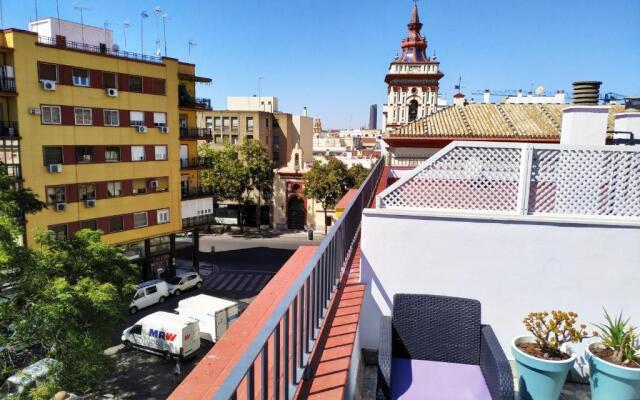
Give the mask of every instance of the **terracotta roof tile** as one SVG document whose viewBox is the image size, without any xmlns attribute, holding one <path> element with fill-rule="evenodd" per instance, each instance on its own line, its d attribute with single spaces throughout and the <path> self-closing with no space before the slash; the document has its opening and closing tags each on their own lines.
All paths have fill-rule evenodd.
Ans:
<svg viewBox="0 0 640 400">
<path fill-rule="evenodd" d="M 571 105 L 567 104 L 494 104 L 473 103 L 463 106 L 450 106 L 389 133 L 390 137 L 470 138 L 518 138 L 549 139 L 559 138 L 560 134 L 563 109 Z M 608 130 L 613 128 L 613 115 L 624 110 L 624 105 L 611 105 L 609 112 Z"/>
</svg>

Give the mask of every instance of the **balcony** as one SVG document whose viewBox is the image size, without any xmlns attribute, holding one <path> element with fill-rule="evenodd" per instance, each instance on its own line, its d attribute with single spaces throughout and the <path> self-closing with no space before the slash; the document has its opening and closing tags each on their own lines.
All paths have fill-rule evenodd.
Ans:
<svg viewBox="0 0 640 400">
<path fill-rule="evenodd" d="M 0 138 L 10 138 L 19 139 L 18 123 L 13 121 L 0 121 Z"/>
<path fill-rule="evenodd" d="M 43 36 L 38 36 L 38 44 L 64 49 L 65 48 L 86 52 L 93 53 L 139 61 L 157 63 L 162 63 L 162 57 L 146 55 L 132 52 L 110 49 L 104 44 L 97 46 L 67 40 L 64 36 L 51 37 Z"/>
<path fill-rule="evenodd" d="M 211 196 L 212 192 L 209 187 L 197 186 L 199 187 L 195 187 L 187 189 L 183 189 L 181 192 L 181 196 L 182 200 L 197 198 L 202 197 L 207 197 Z"/>
<path fill-rule="evenodd" d="M 180 127 L 180 139 L 185 140 L 201 140 L 212 141 L 212 132 L 210 128 L 188 128 Z"/>
<path fill-rule="evenodd" d="M 229 398 L 234 398 L 238 394 L 244 398 L 253 398 L 255 393 L 263 393 L 263 399 L 269 393 L 283 391 L 283 398 L 289 399 L 302 382 L 303 369 L 311 363 L 311 355 L 314 344 L 319 340 L 319 330 L 329 312 L 329 303 L 342 285 L 345 269 L 356 252 L 362 209 L 372 201 L 379 181 L 384 169 L 383 163 L 379 162 L 340 218 L 332 228 L 319 247 L 305 247 L 297 252 L 235 323 L 230 330 L 209 355 L 213 363 L 200 363 L 174 393 L 171 398 Z M 199 392 L 193 391 L 192 380 L 205 379 L 212 385 L 198 385 Z M 192 226 L 199 217 L 194 217 L 192 222 L 183 220 L 183 228 Z"/>
<path fill-rule="evenodd" d="M 454 142 L 411 171 L 400 169 L 391 173 L 379 163 L 319 247 L 301 247 L 263 290 L 206 357 L 179 386 L 170 398 L 219 399 L 272 398 L 351 398 L 365 390 L 375 393 L 378 387 L 376 358 L 362 357 L 370 350 L 386 350 L 381 344 L 387 321 L 399 293 L 429 294 L 476 299 L 481 307 L 482 324 L 491 325 L 496 336 L 491 336 L 490 350 L 511 358 L 511 339 L 526 332 L 521 319 L 531 311 L 562 309 L 578 312 L 578 324 L 601 320 L 602 306 L 633 316 L 640 315 L 640 303 L 631 300 L 637 297 L 640 227 L 640 148 L 615 146 L 570 146 L 533 144 Z M 566 382 L 562 395 L 575 400 L 590 391 L 588 385 Z M 354 385 L 361 359 L 372 374 L 373 388 Z M 499 380 L 508 391 L 528 390 L 519 386 L 515 368 Z M 444 339 L 424 341 L 423 347 L 458 346 Z M 456 385 L 467 382 L 452 376 L 446 383 Z M 402 179 L 385 189 L 398 173 Z M 462 307 L 462 314 L 473 314 Z"/>
<path fill-rule="evenodd" d="M 16 87 L 15 78 L 9 77 L 0 77 L 0 94 L 9 95 L 15 95 L 17 91 L 16 92 Z"/>
<path fill-rule="evenodd" d="M 201 110 L 212 110 L 211 104 L 211 100 L 207 98 L 199 98 L 188 95 L 181 95 L 179 98 L 179 106 L 183 108 L 191 108 Z"/>
<path fill-rule="evenodd" d="M 200 157 L 196 157 L 192 158 L 184 158 L 180 159 L 180 165 L 181 169 L 192 169 L 205 168 L 211 166 L 210 160 Z"/>
</svg>

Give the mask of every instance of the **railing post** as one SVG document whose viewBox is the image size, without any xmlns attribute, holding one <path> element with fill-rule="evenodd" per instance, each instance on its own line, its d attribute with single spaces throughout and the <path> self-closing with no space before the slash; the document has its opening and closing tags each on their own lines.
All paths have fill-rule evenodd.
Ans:
<svg viewBox="0 0 640 400">
<path fill-rule="evenodd" d="M 523 215 L 528 214 L 528 209 L 529 195 L 531 183 L 530 177 L 531 173 L 533 148 L 530 144 L 526 144 L 521 146 L 521 153 L 519 177 L 518 196 L 518 208 L 517 213 Z"/>
</svg>

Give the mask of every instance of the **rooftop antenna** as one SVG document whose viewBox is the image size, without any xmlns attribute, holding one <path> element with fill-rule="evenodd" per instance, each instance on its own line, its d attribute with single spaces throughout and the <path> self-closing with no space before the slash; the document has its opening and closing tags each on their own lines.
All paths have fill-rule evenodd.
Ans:
<svg viewBox="0 0 640 400">
<path fill-rule="evenodd" d="M 454 86 L 454 90 L 455 88 L 458 92 L 456 93 L 459 94 L 461 93 L 461 76 L 460 77 L 459 75 L 458 84 Z"/>
<path fill-rule="evenodd" d="M 35 21 L 38 21 L 38 1 L 36 0 L 34 0 L 35 6 Z M 36 32 L 39 36 L 39 24 L 36 24 Z"/>
<path fill-rule="evenodd" d="M 143 23 L 144 19 L 149 17 L 149 16 L 146 11 L 143 10 L 140 15 L 141 25 L 141 54 L 144 54 L 144 42 L 143 37 L 144 39 L 143 32 Z"/>
<path fill-rule="evenodd" d="M 104 40 L 105 46 L 107 43 L 107 31 L 109 24 L 108 20 L 104 22 Z"/>
<path fill-rule="evenodd" d="M 0 1 L 0 27 L 4 28 L 3 15 L 3 5 L 1 0 Z"/>
<path fill-rule="evenodd" d="M 261 83 L 264 78 L 265 77 L 259 76 L 258 79 L 258 106 L 261 107 Z M 264 111 L 264 107 L 262 105 L 262 111 Z"/>
<path fill-rule="evenodd" d="M 80 12 L 81 22 L 81 28 L 82 42 L 83 46 L 85 45 L 84 28 L 83 15 L 84 11 L 87 11 L 91 9 L 86 7 L 80 6 L 74 6 L 74 10 L 76 10 Z"/>
<path fill-rule="evenodd" d="M 192 46 L 197 46 L 197 43 L 196 43 L 191 40 L 189 40 L 188 45 L 188 59 L 190 64 L 191 62 L 191 50 Z"/>
<path fill-rule="evenodd" d="M 58 35 L 61 35 L 61 25 L 59 7 L 59 0 L 56 0 L 56 5 L 57 19 L 58 31 Z"/>
<path fill-rule="evenodd" d="M 166 30 L 166 21 L 168 18 L 168 13 L 167 15 L 166 13 L 162 15 L 163 27 L 164 46 L 164 55 L 167 56 L 167 49 Z"/>
<path fill-rule="evenodd" d="M 160 49 L 160 45 L 159 24 L 159 19 L 163 14 L 162 10 L 159 6 L 155 6 L 157 7 L 154 7 L 153 11 L 156 17 L 155 19 L 156 35 L 156 50 L 154 54 L 159 55 L 161 51 Z"/>
<path fill-rule="evenodd" d="M 127 50 L 127 44 L 126 31 L 131 25 L 128 19 L 122 22 L 123 30 L 123 34 L 124 38 L 125 50 Z"/>
</svg>

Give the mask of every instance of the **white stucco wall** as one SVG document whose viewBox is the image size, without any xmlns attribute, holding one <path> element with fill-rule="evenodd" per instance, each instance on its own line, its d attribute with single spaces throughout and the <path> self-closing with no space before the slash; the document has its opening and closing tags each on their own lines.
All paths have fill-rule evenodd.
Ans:
<svg viewBox="0 0 640 400">
<path fill-rule="evenodd" d="M 640 324 L 640 245 L 640 226 L 549 222 L 539 218 L 528 218 L 524 221 L 509 216 L 501 220 L 477 217 L 464 219 L 448 216 L 435 217 L 406 211 L 393 213 L 387 210 L 365 210 L 362 223 L 362 280 L 367 286 L 362 322 L 362 347 L 377 348 L 380 315 L 389 315 L 393 295 L 397 293 L 422 293 L 474 298 L 482 303 L 482 323 L 491 324 L 507 355 L 511 359 L 510 342 L 514 336 L 525 333 L 521 320 L 529 312 L 555 309 L 572 310 L 579 314 L 579 322 L 588 323 L 602 321 L 602 307 L 617 315 L 622 309 L 635 325 Z"/>
<path fill-rule="evenodd" d="M 99 46 L 100 43 L 105 43 L 108 49 L 112 49 L 113 45 L 113 31 L 110 29 L 104 29 L 104 27 L 98 27 L 87 25 L 82 26 L 80 23 L 50 17 L 35 21 L 29 22 L 29 31 L 36 32 L 40 36 L 45 36 L 54 38 L 58 35 L 62 35 L 66 37 L 67 41 L 82 43 L 84 34 L 84 43 L 90 45 Z"/>
</svg>

